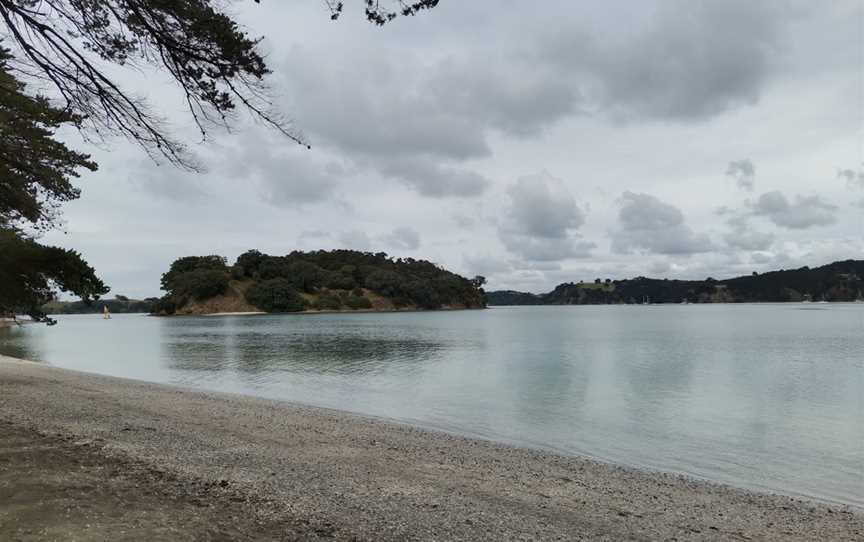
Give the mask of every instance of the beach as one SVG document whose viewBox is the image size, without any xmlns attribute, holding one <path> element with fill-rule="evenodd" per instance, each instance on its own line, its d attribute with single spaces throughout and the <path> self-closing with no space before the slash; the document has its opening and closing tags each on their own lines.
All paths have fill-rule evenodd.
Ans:
<svg viewBox="0 0 864 542">
<path fill-rule="evenodd" d="M 70 371 L 0 356 L 0 539 L 156 540 L 612 540 L 864 540 L 864 510 L 743 490 L 677 475 L 644 471 L 467 438 L 335 411 L 236 395 L 209 393 Z"/>
</svg>

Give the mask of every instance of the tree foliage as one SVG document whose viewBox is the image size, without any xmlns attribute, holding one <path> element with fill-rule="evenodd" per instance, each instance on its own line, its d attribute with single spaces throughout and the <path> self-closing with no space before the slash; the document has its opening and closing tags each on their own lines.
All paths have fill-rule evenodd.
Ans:
<svg viewBox="0 0 864 542">
<path fill-rule="evenodd" d="M 254 306 L 266 312 L 298 312 L 306 309 L 306 302 L 294 288 L 290 282 L 283 278 L 275 278 L 257 283 L 248 289 L 246 293 L 246 300 Z"/>
<path fill-rule="evenodd" d="M 150 65 L 167 71 L 183 92 L 188 109 L 203 135 L 211 125 L 228 125 L 231 114 L 240 104 L 257 117 L 297 142 L 300 138 L 273 112 L 265 93 L 264 79 L 270 71 L 257 47 L 259 40 L 250 37 L 211 0 L 0 0 L 0 18 L 6 27 L 8 39 L 14 46 L 18 69 L 51 84 L 64 102 L 64 109 L 79 115 L 90 132 L 100 137 L 110 134 L 120 134 L 141 145 L 152 155 L 162 155 L 174 164 L 195 168 L 183 144 L 169 136 L 162 120 L 144 101 L 122 87 L 106 73 L 106 64 L 127 65 Z"/>
<path fill-rule="evenodd" d="M 186 299 L 205 300 L 225 293 L 228 287 L 229 281 L 229 275 L 226 270 L 207 268 L 198 268 L 191 271 L 180 274 L 171 283 L 172 288 L 171 292 L 173 296 L 179 299 Z"/>
<path fill-rule="evenodd" d="M 65 292 L 71 292 L 89 302 L 108 292 L 108 288 L 96 276 L 94 271 L 81 257 L 77 252 L 56 247 L 44 246 L 10 228 L 0 228 L 0 312 L 23 311 L 38 320 L 46 320 L 45 314 L 40 307 L 54 298 L 56 289 Z"/>
<path fill-rule="evenodd" d="M 439 0 L 419 0 L 408 2 L 401 0 L 395 0 L 389 4 L 394 7 L 389 8 L 381 5 L 381 2 L 377 0 L 364 0 L 365 8 L 365 13 L 367 20 L 376 25 L 381 26 L 391 21 L 400 15 L 407 16 L 415 15 L 422 10 L 431 9 L 438 5 Z M 325 0 L 331 12 L 331 19 L 335 20 L 340 17 L 344 9 L 344 1 Z"/>
<path fill-rule="evenodd" d="M 71 150 L 53 138 L 55 131 L 65 124 L 77 125 L 81 121 L 80 117 L 51 106 L 46 98 L 40 96 L 32 97 L 25 93 L 25 86 L 10 73 L 8 65 L 10 58 L 7 50 L 0 47 L 0 181 L 0 225 L 20 225 L 25 223 L 39 230 L 46 230 L 56 224 L 60 204 L 76 199 L 80 193 L 72 184 L 71 179 L 78 177 L 80 169 L 96 170 L 96 164 L 89 160 L 89 156 Z"/>
<path fill-rule="evenodd" d="M 183 276 L 189 272 L 211 270 L 223 273 L 227 276 L 228 272 L 227 261 L 224 257 L 216 255 L 211 255 L 207 256 L 193 256 L 183 257 L 173 262 L 167 272 L 162 275 L 161 280 L 162 289 L 171 292 L 175 291 L 184 280 Z"/>
<path fill-rule="evenodd" d="M 373 253 L 344 250 L 304 252 L 296 251 L 284 256 L 273 256 L 252 250 L 241 255 L 233 268 L 243 268 L 244 279 L 254 283 L 246 291 L 246 301 L 267 312 L 284 312 L 303 309 L 296 302 L 301 293 L 310 294 L 315 300 L 313 308 L 320 310 L 363 309 L 373 308 L 372 302 L 366 297 L 366 290 L 389 299 L 394 306 L 424 309 L 438 309 L 444 307 L 480 308 L 486 305 L 481 285 L 486 282 L 479 277 L 469 280 L 427 261 L 409 258 L 392 259 L 384 253 Z M 163 287 L 168 293 L 164 306 L 181 308 L 185 300 L 182 286 L 186 276 L 208 269 L 216 270 L 225 277 L 229 276 L 225 259 L 218 256 L 180 258 L 163 277 Z"/>
<path fill-rule="evenodd" d="M 96 169 L 87 156 L 73 151 L 53 138 L 54 131 L 64 124 L 75 124 L 80 120 L 69 112 L 54 108 L 43 97 L 26 95 L 24 85 L 8 70 L 9 53 L 0 47 L 0 312 L 26 312 L 36 319 L 46 319 L 40 307 L 54 298 L 56 290 L 73 293 L 88 302 L 107 292 L 108 288 L 97 278 L 93 269 L 75 251 L 40 245 L 22 228 L 43 231 L 57 225 L 59 205 L 78 197 L 78 190 L 70 183 L 80 169 Z"/>
</svg>

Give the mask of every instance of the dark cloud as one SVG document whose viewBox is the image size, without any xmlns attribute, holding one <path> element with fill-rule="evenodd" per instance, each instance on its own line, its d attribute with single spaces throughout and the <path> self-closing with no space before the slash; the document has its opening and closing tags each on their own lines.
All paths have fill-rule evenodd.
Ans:
<svg viewBox="0 0 864 542">
<path fill-rule="evenodd" d="M 796 196 L 794 202 L 790 202 L 786 196 L 780 191 L 773 191 L 762 194 L 754 205 L 752 211 L 754 215 L 766 217 L 777 226 L 790 229 L 805 229 L 817 226 L 827 226 L 835 223 L 837 207 L 824 201 L 818 196 Z"/>
<path fill-rule="evenodd" d="M 285 106 L 315 145 L 323 145 L 386 176 L 398 179 L 425 196 L 477 197 L 488 183 L 482 176 L 461 166 L 467 160 L 491 156 L 490 136 L 494 134 L 533 138 L 565 117 L 592 112 L 612 117 L 679 120 L 706 119 L 742 104 L 753 104 L 758 100 L 776 52 L 781 16 L 780 10 L 741 0 L 722 2 L 680 2 L 662 3 L 641 29 L 613 40 L 605 33 L 589 31 L 587 24 L 571 22 L 551 39 L 539 34 L 505 43 L 503 49 L 478 47 L 432 55 L 397 55 L 363 37 L 363 45 L 342 50 L 338 56 L 320 46 L 293 47 L 281 67 L 286 95 Z"/>
<path fill-rule="evenodd" d="M 546 66 L 522 63 L 510 55 L 485 56 L 474 52 L 470 55 L 450 56 L 429 61 L 416 58 L 412 61 L 367 48 L 347 51 L 340 61 L 310 50 L 295 48 L 289 56 L 285 68 L 285 81 L 292 97 L 302 107 L 297 122 L 314 137 L 320 138 L 344 151 L 369 156 L 426 156 L 456 160 L 488 156 L 491 152 L 487 139 L 490 129 L 518 136 L 532 135 L 574 111 L 579 92 Z M 321 70 L 323 64 L 330 64 L 335 69 Z"/>
<path fill-rule="evenodd" d="M 726 176 L 730 177 L 736 181 L 738 188 L 751 192 L 755 189 L 755 167 L 751 160 L 747 159 L 730 161 L 726 171 Z"/>
<path fill-rule="evenodd" d="M 601 41 L 599 37 L 569 29 L 563 30 L 557 38 L 547 41 L 537 54 L 538 59 L 554 57 L 585 91 L 586 101 L 596 109 L 627 120 L 640 118 L 685 121 L 706 119 L 738 106 L 756 104 L 777 56 L 779 32 L 784 13 L 782 6 L 740 0 L 720 2 L 695 2 L 680 0 L 660 3 L 649 24 L 635 34 L 613 41 Z"/>
<path fill-rule="evenodd" d="M 417 250 L 420 246 L 420 236 L 418 232 L 411 228 L 407 227 L 397 227 L 389 234 L 382 237 L 382 240 L 389 246 L 396 249 L 412 251 Z"/>
<path fill-rule="evenodd" d="M 621 208 L 618 215 L 619 228 L 612 233 L 612 252 L 623 254 L 642 252 L 671 255 L 689 255 L 712 250 L 713 246 L 707 235 L 694 233 L 690 227 L 685 224 L 683 213 L 676 207 L 647 194 L 628 192 L 623 193 L 620 199 Z"/>
<path fill-rule="evenodd" d="M 380 173 L 387 177 L 393 178 L 417 191 L 421 195 L 438 198 L 445 197 L 469 197 L 481 195 L 490 184 L 489 179 L 472 171 L 442 166 L 425 159 L 396 159 L 382 161 L 380 168 Z"/>
<path fill-rule="evenodd" d="M 579 90 L 560 77 L 550 68 L 541 64 L 520 64 L 511 57 L 504 64 L 499 57 L 486 57 L 479 56 L 466 59 L 449 58 L 436 66 L 428 83 L 429 93 L 440 107 L 465 118 L 472 118 L 477 126 L 491 128 L 507 134 L 521 137 L 537 135 L 545 128 L 575 111 L 577 104 L 581 99 Z"/>
<path fill-rule="evenodd" d="M 848 187 L 864 189 L 864 171 L 857 171 L 850 169 L 840 169 L 837 173 L 837 177 L 846 181 Z"/>
<path fill-rule="evenodd" d="M 480 195 L 490 183 L 488 179 L 459 165 L 468 159 L 486 157 L 491 153 L 488 141 L 490 130 L 521 136 L 535 135 L 548 125 L 570 112 L 576 99 L 575 91 L 556 78 L 539 70 L 472 56 L 414 63 L 368 49 L 349 52 L 339 65 L 330 70 L 322 70 L 320 65 L 334 62 L 311 51 L 295 48 L 287 61 L 285 82 L 294 101 L 302 105 L 297 120 L 309 134 L 313 144 L 323 144 L 387 177 L 395 179 L 427 197 L 471 197 Z"/>
<path fill-rule="evenodd" d="M 498 230 L 500 240 L 510 252 L 530 261 L 557 261 L 570 258 L 590 257 L 591 250 L 597 245 L 583 240 L 576 231 L 585 223 L 585 211 L 580 207 L 561 181 L 545 173 L 539 175 L 522 177 L 507 189 L 510 203 L 505 213 L 505 217 Z"/>
</svg>

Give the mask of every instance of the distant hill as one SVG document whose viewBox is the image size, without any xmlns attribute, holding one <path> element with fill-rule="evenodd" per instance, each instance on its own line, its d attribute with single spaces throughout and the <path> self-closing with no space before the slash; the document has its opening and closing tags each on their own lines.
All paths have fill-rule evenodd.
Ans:
<svg viewBox="0 0 864 542">
<path fill-rule="evenodd" d="M 469 280 L 427 261 L 410 258 L 391 258 L 387 254 L 342 250 L 302 252 L 296 251 L 284 256 L 274 256 L 251 250 L 240 256 L 232 267 L 222 256 L 191 256 L 178 259 L 162 277 L 162 289 L 168 293 L 153 307 L 153 312 L 160 315 L 205 314 L 224 312 L 382 311 L 399 310 L 473 309 L 486 307 L 482 286 L 486 279 L 479 277 Z"/>
<path fill-rule="evenodd" d="M 845 260 L 814 268 L 804 267 L 792 270 L 783 270 L 744 276 L 723 280 L 707 279 L 699 281 L 656 279 L 638 277 L 633 279 L 597 281 L 586 283 L 563 283 L 547 294 L 534 294 L 511 291 L 491 291 L 486 293 L 488 305 L 554 305 L 662 303 L 772 302 L 829 301 L 852 301 L 864 299 L 864 260 Z"/>
<path fill-rule="evenodd" d="M 52 301 L 42 307 L 43 312 L 48 315 L 77 314 L 102 313 L 106 305 L 111 313 L 151 313 L 159 300 L 158 298 L 149 298 L 142 300 L 131 299 L 127 297 L 118 295 L 115 299 L 97 300 L 88 304 L 82 301 L 67 302 L 61 301 Z"/>
</svg>

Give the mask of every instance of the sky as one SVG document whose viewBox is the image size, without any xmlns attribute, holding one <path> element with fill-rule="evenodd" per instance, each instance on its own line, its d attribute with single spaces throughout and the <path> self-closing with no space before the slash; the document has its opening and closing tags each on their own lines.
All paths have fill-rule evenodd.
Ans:
<svg viewBox="0 0 864 542">
<path fill-rule="evenodd" d="M 864 5 L 857 0 L 752 2 L 744 0 L 582 3 L 569 1 L 443 0 L 436 9 L 377 28 L 364 21 L 359 3 L 332 22 L 323 1 L 233 1 L 228 9 L 251 35 L 263 37 L 261 47 L 273 72 L 268 82 L 275 103 L 312 148 L 303 148 L 241 113 L 231 133 L 215 131 L 203 142 L 165 72 L 113 70 L 123 87 L 146 98 L 170 120 L 174 134 L 187 140 L 207 172 L 191 173 L 151 161 L 137 146 L 118 139 L 95 148 L 73 133 L 62 134 L 71 145 L 92 152 L 101 169 L 79 179 L 83 197 L 65 207 L 63 230 L 44 235 L 43 242 L 78 249 L 116 294 L 138 297 L 161 295 L 158 279 L 175 258 L 218 253 L 232 261 L 248 248 L 279 255 L 295 250 L 347 248 L 429 260 L 466 276 L 486 275 L 487 288 L 545 292 L 562 282 L 640 276 L 705 279 L 864 258 L 864 39 Z"/>
</svg>

